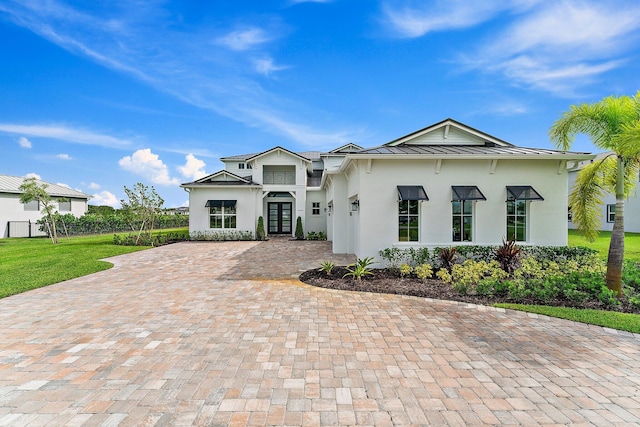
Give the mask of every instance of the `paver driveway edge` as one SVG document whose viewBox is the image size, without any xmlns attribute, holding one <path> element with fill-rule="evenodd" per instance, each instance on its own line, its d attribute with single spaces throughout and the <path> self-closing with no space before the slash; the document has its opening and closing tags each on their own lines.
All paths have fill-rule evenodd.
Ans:
<svg viewBox="0 0 640 427">
<path fill-rule="evenodd" d="M 248 242 L 178 244 L 120 256 L 112 269 L 0 300 L 0 425 L 476 425 L 632 425 L 640 423 L 640 346 L 635 336 L 616 335 L 597 327 L 510 310 L 404 296 L 327 290 L 302 284 L 293 277 L 327 255 L 327 244 L 308 245 L 283 241 L 266 243 Z M 269 263 L 281 263 L 272 270 Z"/>
</svg>

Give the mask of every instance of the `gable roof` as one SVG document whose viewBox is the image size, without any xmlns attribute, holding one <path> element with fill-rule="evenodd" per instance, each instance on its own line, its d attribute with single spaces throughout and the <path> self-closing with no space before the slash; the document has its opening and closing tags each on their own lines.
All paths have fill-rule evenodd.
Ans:
<svg viewBox="0 0 640 427">
<path fill-rule="evenodd" d="M 454 120 L 448 117 L 447 119 L 401 137 L 384 144 L 384 146 L 415 145 L 485 145 L 508 146 L 514 146 L 507 142 Z M 461 144 L 460 141 L 463 139 L 466 141 Z"/>
<path fill-rule="evenodd" d="M 46 193 L 53 197 L 59 197 L 89 200 L 92 196 L 59 184 L 53 184 L 36 178 L 36 182 L 40 185 L 46 185 Z M 0 175 L 0 193 L 22 194 L 24 192 L 19 188 L 27 178 L 25 177 L 19 177 L 7 175 Z"/>
<path fill-rule="evenodd" d="M 294 157 L 296 157 L 306 162 L 311 162 L 310 158 L 305 157 L 302 155 L 291 151 L 284 148 L 280 146 L 275 147 L 260 153 L 247 158 L 246 160 L 253 160 L 266 155 L 273 152 L 281 151 L 286 153 Z"/>
<path fill-rule="evenodd" d="M 180 184 L 180 186 L 184 188 L 200 186 L 258 186 L 260 185 L 252 181 L 251 177 L 242 177 L 225 170 L 222 170 L 206 176 L 192 182 Z"/>
<path fill-rule="evenodd" d="M 349 143 L 342 146 L 332 150 L 327 153 L 328 154 L 343 154 L 350 153 L 361 150 L 364 148 L 354 143 Z"/>
</svg>

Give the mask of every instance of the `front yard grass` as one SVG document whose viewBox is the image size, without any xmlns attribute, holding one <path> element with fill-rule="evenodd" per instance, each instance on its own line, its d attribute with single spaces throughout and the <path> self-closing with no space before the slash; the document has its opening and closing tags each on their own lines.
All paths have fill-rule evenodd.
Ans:
<svg viewBox="0 0 640 427">
<path fill-rule="evenodd" d="M 568 246 L 585 246 L 597 250 L 600 254 L 601 258 L 607 260 L 611 232 L 607 231 L 601 231 L 596 239 L 592 242 L 587 241 L 577 230 L 569 230 L 568 235 Z M 636 261 L 640 261 L 640 233 L 625 233 L 625 260 Z"/>
<path fill-rule="evenodd" d="M 531 305 L 511 304 L 502 303 L 493 305 L 502 308 L 516 310 L 539 314 L 589 324 L 596 325 L 618 330 L 640 334 L 640 315 L 634 314 L 599 310 L 583 309 L 577 309 L 562 307 L 558 307 Z"/>
<path fill-rule="evenodd" d="M 73 237 L 68 240 L 62 236 L 57 245 L 52 244 L 49 238 L 32 238 L 0 239 L 0 298 L 27 291 L 111 268 L 113 264 L 99 260 L 109 257 L 147 249 L 149 247 L 117 246 L 113 244 L 113 234 Z M 162 230 L 163 233 L 171 231 L 186 231 L 182 229 Z"/>
</svg>

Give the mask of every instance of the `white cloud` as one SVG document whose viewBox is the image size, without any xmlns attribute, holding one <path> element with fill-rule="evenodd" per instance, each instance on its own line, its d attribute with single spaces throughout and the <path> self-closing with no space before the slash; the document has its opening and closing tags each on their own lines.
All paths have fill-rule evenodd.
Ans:
<svg viewBox="0 0 640 427">
<path fill-rule="evenodd" d="M 150 148 L 136 150 L 131 156 L 126 156 L 119 160 L 119 165 L 125 170 L 148 179 L 155 184 L 170 186 L 179 184 L 178 180 L 169 176 L 168 168 L 162 161 L 157 154 L 152 153 Z"/>
<path fill-rule="evenodd" d="M 27 173 L 25 176 L 25 178 L 35 178 L 39 180 L 41 180 L 41 176 L 39 174 L 33 173 Z"/>
<path fill-rule="evenodd" d="M 4 123 L 0 123 L 0 132 L 13 133 L 22 134 L 32 136 L 49 138 L 72 143 L 88 145 L 96 145 L 111 148 L 124 148 L 132 143 L 127 140 L 87 130 L 74 128 L 62 125 L 49 126 L 45 125 L 28 125 Z"/>
<path fill-rule="evenodd" d="M 99 184 L 92 182 L 87 186 L 91 189 L 94 190 L 100 189 L 102 187 Z"/>
<path fill-rule="evenodd" d="M 24 148 L 28 148 L 28 149 L 32 148 L 32 144 L 30 140 L 23 136 L 18 139 L 18 141 L 19 145 Z"/>
<path fill-rule="evenodd" d="M 251 49 L 268 42 L 273 39 L 265 30 L 255 27 L 234 31 L 220 38 L 216 39 L 217 43 L 233 50 L 240 51 Z"/>
<path fill-rule="evenodd" d="M 55 157 L 61 160 L 72 160 L 72 157 L 67 154 L 63 153 L 59 154 L 58 153 Z"/>
<path fill-rule="evenodd" d="M 193 154 L 189 154 L 184 158 L 186 158 L 186 162 L 184 166 L 180 166 L 176 169 L 182 174 L 182 176 L 188 179 L 196 180 L 206 175 L 204 168 L 206 166 L 205 162 L 201 160 L 196 158 Z"/>
<path fill-rule="evenodd" d="M 110 192 L 105 190 L 105 191 L 100 192 L 92 195 L 92 199 L 88 202 L 93 205 L 101 206 L 105 205 L 114 207 L 115 208 L 120 208 L 120 202 L 115 195 Z"/>
<path fill-rule="evenodd" d="M 57 183 L 55 184 L 66 188 L 72 189 L 72 187 L 65 183 Z"/>
<path fill-rule="evenodd" d="M 283 70 L 289 68 L 286 66 L 281 66 L 274 64 L 273 58 L 263 58 L 261 59 L 257 59 L 253 60 L 255 69 L 259 73 L 268 76 L 273 72 Z"/>
</svg>

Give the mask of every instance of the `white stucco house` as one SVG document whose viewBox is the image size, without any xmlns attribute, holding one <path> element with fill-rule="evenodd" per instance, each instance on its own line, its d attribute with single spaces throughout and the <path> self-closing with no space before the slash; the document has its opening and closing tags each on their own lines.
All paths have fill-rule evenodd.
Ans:
<svg viewBox="0 0 640 427">
<path fill-rule="evenodd" d="M 636 187 L 625 201 L 624 227 L 626 232 L 640 233 L 640 197 L 638 194 L 638 188 L 640 185 L 640 176 L 637 176 Z M 614 193 L 607 193 L 604 198 L 601 208 L 601 218 L 600 216 L 601 225 L 600 230 L 609 231 L 613 230 L 613 224 L 615 216 L 616 201 Z M 577 175 L 582 168 L 592 161 L 588 160 L 579 163 L 575 168 L 569 170 L 568 185 L 569 192 L 572 191 Z M 599 160 L 613 153 L 609 152 L 597 154 L 593 160 Z M 570 211 L 568 217 L 568 228 L 573 229 L 577 228 L 573 223 Z"/>
<path fill-rule="evenodd" d="M 258 217 L 263 215 L 267 234 L 293 235 L 297 216 L 302 218 L 305 232 L 324 231 L 332 243 L 334 252 L 377 257 L 379 250 L 391 247 L 446 247 L 456 245 L 495 245 L 508 236 L 524 244 L 547 245 L 567 245 L 567 165 L 574 167 L 577 162 L 594 158 L 590 154 L 518 147 L 451 119 L 447 119 L 377 147 L 365 149 L 354 144 L 349 144 L 331 151 L 295 153 L 279 146 L 264 152 L 223 158 L 225 169 L 181 186 L 189 192 L 190 232 L 220 231 L 225 229 L 255 231 Z"/>
<path fill-rule="evenodd" d="M 27 204 L 21 203 L 19 199 L 22 192 L 19 188 L 26 178 L 6 175 L 0 175 L 0 225 L 1 237 L 28 237 L 31 227 L 31 236 L 42 235 L 36 226 L 29 227 L 29 223 L 33 223 L 42 218 L 41 207 L 36 200 Z M 37 179 L 38 184 L 47 186 L 46 191 L 58 205 L 57 209 L 59 213 L 64 214 L 70 213 L 78 217 L 84 215 L 88 208 L 88 201 L 91 196 L 64 186 L 50 183 Z"/>
</svg>

